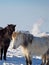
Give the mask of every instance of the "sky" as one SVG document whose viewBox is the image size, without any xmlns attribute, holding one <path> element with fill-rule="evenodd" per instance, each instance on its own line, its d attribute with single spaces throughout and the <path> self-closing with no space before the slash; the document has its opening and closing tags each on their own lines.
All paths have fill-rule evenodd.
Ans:
<svg viewBox="0 0 49 65">
<path fill-rule="evenodd" d="M 43 32 L 49 32 L 49 0 L 0 0 L 0 27 L 4 27 L 8 24 L 16 24 L 16 30 L 18 30 L 31 31 L 34 27 L 33 26 L 35 25 L 35 28 L 37 27 L 38 26 L 40 31 Z M 37 25 L 36 27 L 36 25 L 34 24 L 40 24 L 38 25 L 40 26 Z"/>
</svg>

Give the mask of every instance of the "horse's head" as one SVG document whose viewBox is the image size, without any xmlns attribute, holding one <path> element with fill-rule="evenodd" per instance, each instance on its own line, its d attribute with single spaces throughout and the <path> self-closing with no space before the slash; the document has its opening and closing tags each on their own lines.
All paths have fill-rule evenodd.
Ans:
<svg viewBox="0 0 49 65">
<path fill-rule="evenodd" d="M 9 24 L 6 28 L 9 35 L 13 35 L 12 34 L 15 30 L 16 25 L 12 24 Z"/>
<path fill-rule="evenodd" d="M 26 46 L 24 47 L 28 46 L 29 42 L 31 44 L 33 39 L 33 35 L 29 34 L 27 34 L 20 32 L 15 32 L 12 34 L 13 46 L 15 48 L 16 48 L 21 45 Z"/>
<path fill-rule="evenodd" d="M 22 45 L 20 44 L 24 42 L 22 42 L 23 40 L 23 34 L 19 32 L 13 32 L 12 37 L 13 42 L 12 40 L 13 46 L 14 50 L 15 49 L 19 46 Z"/>
</svg>

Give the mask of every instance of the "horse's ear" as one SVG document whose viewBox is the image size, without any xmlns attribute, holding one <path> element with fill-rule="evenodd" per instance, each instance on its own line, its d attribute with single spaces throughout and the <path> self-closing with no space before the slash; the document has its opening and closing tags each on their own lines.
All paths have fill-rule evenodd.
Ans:
<svg viewBox="0 0 49 65">
<path fill-rule="evenodd" d="M 13 24 L 8 24 L 6 25 L 11 26 L 13 25 L 15 27 L 17 26 Z"/>
<path fill-rule="evenodd" d="M 16 27 L 16 25 L 13 26 Z"/>
</svg>

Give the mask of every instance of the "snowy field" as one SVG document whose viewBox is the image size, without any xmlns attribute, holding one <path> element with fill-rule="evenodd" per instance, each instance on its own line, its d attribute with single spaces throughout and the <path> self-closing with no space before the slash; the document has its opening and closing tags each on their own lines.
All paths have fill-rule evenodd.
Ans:
<svg viewBox="0 0 49 65">
<path fill-rule="evenodd" d="M 20 47 L 16 50 L 12 49 L 8 49 L 7 56 L 7 60 L 6 61 L 2 60 L 2 62 L 0 59 L 0 65 L 26 65 L 25 62 L 25 60 L 23 56 L 22 55 L 21 51 L 20 50 L 19 51 Z M 31 65 L 40 65 L 41 63 L 41 59 L 36 57 L 37 58 L 33 58 L 32 60 L 33 64 Z"/>
</svg>

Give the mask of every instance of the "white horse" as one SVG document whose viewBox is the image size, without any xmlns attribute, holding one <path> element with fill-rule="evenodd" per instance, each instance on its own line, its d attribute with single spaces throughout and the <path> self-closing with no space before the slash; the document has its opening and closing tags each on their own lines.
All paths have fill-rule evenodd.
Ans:
<svg viewBox="0 0 49 65">
<path fill-rule="evenodd" d="M 15 32 L 12 34 L 13 44 L 13 48 L 15 48 L 15 49 L 21 45 L 21 47 L 23 54 L 26 59 L 26 65 L 32 65 L 32 56 L 42 56 L 46 53 L 49 48 L 49 36 L 48 35 L 37 37 L 30 34 L 27 34 L 19 32 Z M 43 62 L 41 65 L 44 65 L 44 59 Z"/>
</svg>

